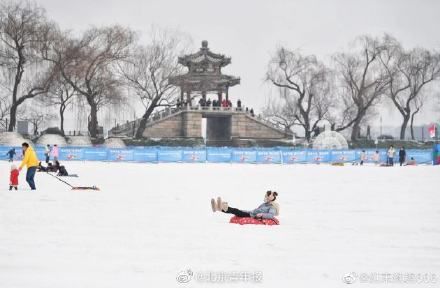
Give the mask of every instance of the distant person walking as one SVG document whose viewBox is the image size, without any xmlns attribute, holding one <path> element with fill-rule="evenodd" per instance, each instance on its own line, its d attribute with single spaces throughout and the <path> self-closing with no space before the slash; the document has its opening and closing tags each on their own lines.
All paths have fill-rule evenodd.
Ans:
<svg viewBox="0 0 440 288">
<path fill-rule="evenodd" d="M 16 154 L 15 148 L 11 148 L 6 154 L 7 156 L 8 154 L 9 162 L 13 162 L 13 159 Z"/>
<path fill-rule="evenodd" d="M 53 161 L 58 161 L 59 155 L 59 146 L 58 148 L 57 144 L 54 144 L 53 148 L 52 149 L 52 153 Z"/>
<path fill-rule="evenodd" d="M 361 167 L 363 165 L 365 160 L 366 160 L 366 154 L 365 150 L 361 150 L 363 151 L 360 153 L 360 163 Z"/>
<path fill-rule="evenodd" d="M 387 165 L 392 166 L 394 165 L 394 162 L 395 150 L 393 146 L 394 145 L 391 145 L 388 150 L 387 153 Z"/>
<path fill-rule="evenodd" d="M 400 166 L 404 165 L 402 164 L 405 163 L 406 159 L 406 152 L 404 147 L 401 147 L 399 151 L 399 160 Z"/>
<path fill-rule="evenodd" d="M 22 145 L 23 153 L 23 159 L 19 169 L 20 172 L 25 165 L 27 167 L 26 180 L 32 190 L 36 190 L 34 178 L 39 162 L 38 158 L 35 152 L 31 146 L 30 147 L 28 143 L 24 142 Z"/>
<path fill-rule="evenodd" d="M 45 150 L 44 154 L 46 158 L 46 163 L 49 163 L 50 159 L 51 148 L 50 144 L 47 144 L 45 148 Z"/>
<path fill-rule="evenodd" d="M 375 164 L 376 165 L 380 164 L 380 154 L 378 150 L 376 150 L 374 155 L 373 156 L 373 160 Z"/>
</svg>

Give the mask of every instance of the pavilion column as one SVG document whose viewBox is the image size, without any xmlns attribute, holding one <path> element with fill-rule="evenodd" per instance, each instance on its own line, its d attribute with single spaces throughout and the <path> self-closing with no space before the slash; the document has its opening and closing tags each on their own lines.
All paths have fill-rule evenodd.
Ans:
<svg viewBox="0 0 440 288">
<path fill-rule="evenodd" d="M 181 93 L 180 97 L 180 101 L 182 104 L 183 106 L 184 96 L 184 91 L 181 87 L 180 91 Z"/>
<path fill-rule="evenodd" d="M 222 98 L 222 93 L 220 90 L 218 93 L 218 98 L 219 106 L 221 106 Z"/>
<path fill-rule="evenodd" d="M 226 89 L 226 94 L 225 92 L 226 97 L 226 101 L 229 101 L 228 92 L 228 86 Z"/>
</svg>

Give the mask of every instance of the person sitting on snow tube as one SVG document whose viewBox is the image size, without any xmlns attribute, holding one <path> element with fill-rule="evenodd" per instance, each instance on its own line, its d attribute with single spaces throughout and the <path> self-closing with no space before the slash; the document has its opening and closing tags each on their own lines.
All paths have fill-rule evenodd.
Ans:
<svg viewBox="0 0 440 288">
<path fill-rule="evenodd" d="M 37 167 L 37 171 L 40 172 L 46 172 L 48 171 L 47 167 L 43 166 L 41 162 L 40 161 Z"/>
<path fill-rule="evenodd" d="M 264 203 L 259 206 L 259 207 L 255 209 L 250 211 L 246 211 L 235 208 L 229 207 L 227 202 L 222 202 L 222 200 L 219 196 L 216 201 L 211 198 L 211 203 L 213 212 L 220 211 L 226 213 L 233 214 L 238 217 L 250 217 L 260 219 L 273 219 L 274 217 L 279 215 L 279 205 L 275 201 L 278 195 L 278 193 L 274 191 L 267 191 L 264 198 Z"/>
<path fill-rule="evenodd" d="M 407 166 L 416 166 L 417 164 L 416 160 L 412 157 L 411 157 L 409 161 L 404 165 Z"/>
<path fill-rule="evenodd" d="M 50 172 L 57 172 L 58 169 L 50 162 L 49 162 L 47 167 L 47 171 Z"/>
</svg>

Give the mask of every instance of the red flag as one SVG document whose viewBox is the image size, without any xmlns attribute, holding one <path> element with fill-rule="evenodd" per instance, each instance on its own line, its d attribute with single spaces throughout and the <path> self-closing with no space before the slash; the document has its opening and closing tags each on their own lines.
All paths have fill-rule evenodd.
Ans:
<svg viewBox="0 0 440 288">
<path fill-rule="evenodd" d="M 431 138 L 435 138 L 436 132 L 436 126 L 435 124 L 431 124 L 428 128 L 428 131 Z"/>
</svg>

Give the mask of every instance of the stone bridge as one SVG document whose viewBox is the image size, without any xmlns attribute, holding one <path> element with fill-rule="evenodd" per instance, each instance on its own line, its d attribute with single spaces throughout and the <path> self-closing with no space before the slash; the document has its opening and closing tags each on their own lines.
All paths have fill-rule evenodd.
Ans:
<svg viewBox="0 0 440 288">
<path fill-rule="evenodd" d="M 240 108 L 222 107 L 186 107 L 178 109 L 165 111 L 152 117 L 147 123 L 143 136 L 146 138 L 202 138 L 202 119 L 206 118 L 206 138 L 207 144 L 216 145 L 230 145 L 233 141 L 246 140 L 274 140 L 291 139 L 293 134 L 289 131 L 285 131 L 269 122 L 254 116 Z M 113 129 L 109 132 L 113 136 L 132 136 L 139 122 L 138 120 Z"/>
</svg>

